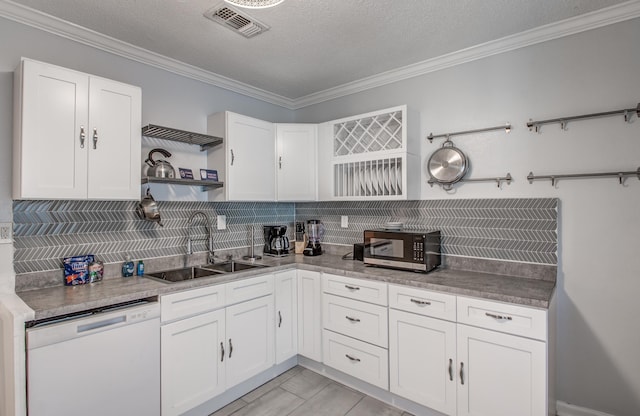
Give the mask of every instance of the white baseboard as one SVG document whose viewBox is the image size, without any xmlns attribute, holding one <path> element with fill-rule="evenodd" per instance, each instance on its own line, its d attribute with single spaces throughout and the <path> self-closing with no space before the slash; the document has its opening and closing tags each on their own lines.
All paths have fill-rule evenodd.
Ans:
<svg viewBox="0 0 640 416">
<path fill-rule="evenodd" d="M 574 405 L 561 401 L 557 401 L 557 415 L 560 416 L 616 416 L 611 414 L 595 410 Z"/>
</svg>

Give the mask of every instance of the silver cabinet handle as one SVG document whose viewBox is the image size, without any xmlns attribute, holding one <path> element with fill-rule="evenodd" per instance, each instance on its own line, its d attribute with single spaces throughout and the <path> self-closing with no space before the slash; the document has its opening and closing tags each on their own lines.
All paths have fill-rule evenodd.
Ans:
<svg viewBox="0 0 640 416">
<path fill-rule="evenodd" d="M 282 316 L 281 311 L 278 311 L 279 318 L 278 327 L 281 327 L 282 321 Z"/>
<path fill-rule="evenodd" d="M 279 169 L 282 169 L 282 156 L 279 156 Z"/>
<path fill-rule="evenodd" d="M 229 354 L 229 358 L 231 358 L 233 350 L 232 340 L 230 337 L 229 342 L 229 349 L 230 347 Z"/>
<path fill-rule="evenodd" d="M 123 315 L 96 322 L 80 325 L 78 325 L 76 329 L 77 333 L 80 333 L 109 326 L 125 322 L 127 321 L 127 316 Z"/>
<path fill-rule="evenodd" d="M 345 285 L 345 289 L 346 288 L 350 290 L 360 290 L 360 288 L 355 286 Z"/>
<path fill-rule="evenodd" d="M 223 362 L 224 360 L 225 351 L 223 343 L 224 342 L 220 342 L 221 350 L 221 360 L 219 361 Z"/>
<path fill-rule="evenodd" d="M 357 318 L 354 318 L 349 316 L 345 316 L 346 319 L 352 322 L 360 322 L 361 320 Z"/>
<path fill-rule="evenodd" d="M 94 128 L 93 131 L 93 146 L 94 150 L 97 149 L 97 145 L 98 137 L 97 128 Z"/>
<path fill-rule="evenodd" d="M 358 362 L 362 361 L 359 358 L 353 357 L 348 354 L 345 354 L 345 355 L 348 359 L 352 361 Z"/>
<path fill-rule="evenodd" d="M 411 298 L 410 301 L 418 305 L 431 305 L 431 302 L 427 301 L 420 300 Z"/>
<path fill-rule="evenodd" d="M 450 381 L 453 381 L 453 360 L 451 359 L 449 359 L 449 365 L 448 370 Z"/>
<path fill-rule="evenodd" d="M 85 138 L 86 140 L 86 135 L 84 126 L 80 126 L 80 148 L 84 148 Z"/>
<path fill-rule="evenodd" d="M 231 161 L 230 165 L 233 166 L 235 158 L 234 154 L 233 149 L 230 149 L 231 157 Z"/>
<path fill-rule="evenodd" d="M 464 385 L 464 377 L 463 366 L 463 362 L 461 362 L 460 365 L 460 371 L 459 376 L 460 374 L 460 379 L 461 385 Z"/>
<path fill-rule="evenodd" d="M 486 312 L 485 315 L 489 317 L 493 318 L 497 320 L 512 320 L 512 317 L 510 316 L 493 314 L 493 313 Z"/>
</svg>

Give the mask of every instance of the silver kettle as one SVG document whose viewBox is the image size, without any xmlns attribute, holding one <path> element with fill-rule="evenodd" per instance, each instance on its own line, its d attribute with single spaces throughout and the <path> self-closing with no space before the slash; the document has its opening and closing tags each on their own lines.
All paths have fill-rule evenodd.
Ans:
<svg viewBox="0 0 640 416">
<path fill-rule="evenodd" d="M 152 156 L 154 152 L 155 153 L 160 153 L 167 158 L 171 157 L 171 153 L 164 149 L 158 148 L 150 150 L 148 157 L 144 162 L 149 165 L 146 175 L 150 177 L 167 178 L 176 178 L 175 170 L 169 162 L 165 160 L 154 160 Z"/>
<path fill-rule="evenodd" d="M 139 203 L 136 208 L 136 212 L 139 218 L 157 223 L 161 226 L 163 226 L 160 215 L 159 209 L 157 203 L 151 194 L 149 188 L 147 188 L 146 195 Z"/>
</svg>

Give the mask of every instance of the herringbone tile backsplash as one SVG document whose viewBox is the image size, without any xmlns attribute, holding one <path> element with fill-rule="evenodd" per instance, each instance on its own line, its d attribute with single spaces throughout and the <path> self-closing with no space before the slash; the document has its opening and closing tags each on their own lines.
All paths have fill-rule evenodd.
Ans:
<svg viewBox="0 0 640 416">
<path fill-rule="evenodd" d="M 158 202 L 164 227 L 139 219 L 135 213 L 136 201 L 14 201 L 14 266 L 16 274 L 59 269 L 63 257 L 86 254 L 93 254 L 106 263 L 123 261 L 128 254 L 135 260 L 185 254 L 188 219 L 194 211 L 202 210 L 209 216 L 213 228 L 214 250 L 250 246 L 250 225 L 255 224 L 256 244 L 263 244 L 262 224 L 283 224 L 289 226 L 289 238 L 293 239 L 294 220 L 320 219 L 326 226 L 324 243 L 349 245 L 362 240 L 362 230 L 383 227 L 387 221 L 402 221 L 407 229 L 441 229 L 443 237 L 443 254 L 450 255 L 550 264 L 557 264 L 557 199 L 475 199 L 471 200 L 378 201 L 290 203 L 248 202 Z M 205 251 L 205 228 L 198 216 L 191 234 L 195 241 L 194 251 Z M 216 230 L 216 215 L 226 215 L 227 230 Z M 344 229 L 339 226 L 342 214 L 349 217 L 349 227 Z"/>
</svg>

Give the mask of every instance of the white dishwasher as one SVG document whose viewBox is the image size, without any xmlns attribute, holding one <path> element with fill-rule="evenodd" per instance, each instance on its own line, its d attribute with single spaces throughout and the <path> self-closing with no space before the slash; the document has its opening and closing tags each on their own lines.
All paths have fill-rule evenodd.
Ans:
<svg viewBox="0 0 640 416">
<path fill-rule="evenodd" d="M 156 416 L 160 415 L 160 312 L 158 302 L 143 302 L 121 305 L 39 324 L 27 329 L 27 395 L 29 416 L 112 416 L 117 415 Z"/>
</svg>

